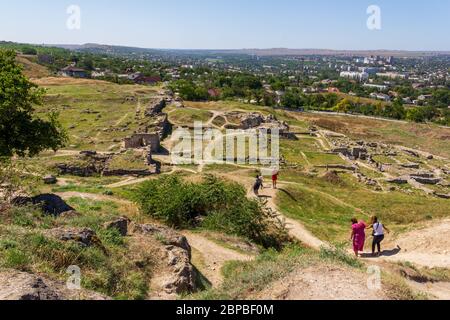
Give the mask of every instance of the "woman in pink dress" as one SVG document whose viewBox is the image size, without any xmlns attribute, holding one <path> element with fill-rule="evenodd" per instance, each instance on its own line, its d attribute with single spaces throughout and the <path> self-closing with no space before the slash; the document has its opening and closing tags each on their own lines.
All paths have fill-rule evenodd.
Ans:
<svg viewBox="0 0 450 320">
<path fill-rule="evenodd" d="M 365 230 L 367 226 L 366 227 L 366 223 L 362 221 L 358 222 L 359 221 L 355 218 L 351 219 L 352 225 L 352 230 L 351 239 L 353 242 L 353 249 L 355 253 L 356 256 L 359 257 L 359 252 L 363 252 L 366 238 Z"/>
</svg>

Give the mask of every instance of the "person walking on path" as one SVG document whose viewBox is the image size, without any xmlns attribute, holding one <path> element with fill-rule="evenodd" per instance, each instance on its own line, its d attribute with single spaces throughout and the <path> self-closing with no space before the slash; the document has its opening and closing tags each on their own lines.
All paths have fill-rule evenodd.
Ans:
<svg viewBox="0 0 450 320">
<path fill-rule="evenodd" d="M 351 240 L 353 243 L 353 249 L 357 258 L 360 256 L 359 253 L 364 251 L 364 247 L 366 238 L 365 230 L 367 226 L 366 227 L 366 223 L 362 221 L 358 222 L 359 221 L 355 218 L 351 219 L 352 225 L 352 229 Z"/>
<path fill-rule="evenodd" d="M 390 230 L 384 225 L 379 221 L 378 217 L 374 216 L 371 218 L 371 222 L 367 229 L 373 229 L 373 234 L 372 232 L 373 237 L 372 248 L 372 256 L 380 256 L 381 254 L 381 244 L 382 242 L 385 238 L 385 231 L 389 233 L 390 233 Z M 375 251 L 377 247 L 378 252 L 376 255 Z"/>
<path fill-rule="evenodd" d="M 254 182 L 253 190 L 256 196 L 259 196 L 259 190 L 262 189 L 263 189 L 263 179 L 261 175 L 257 175 L 255 183 Z"/>
<path fill-rule="evenodd" d="M 279 175 L 279 171 L 278 170 L 274 170 L 272 174 L 272 177 L 273 189 L 277 189 L 277 183 Z"/>
</svg>

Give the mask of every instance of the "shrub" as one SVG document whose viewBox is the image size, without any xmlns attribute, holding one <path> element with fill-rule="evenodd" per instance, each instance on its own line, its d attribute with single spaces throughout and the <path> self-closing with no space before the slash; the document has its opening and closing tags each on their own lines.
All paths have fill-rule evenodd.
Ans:
<svg viewBox="0 0 450 320">
<path fill-rule="evenodd" d="M 170 176 L 146 182 L 137 190 L 136 199 L 145 213 L 173 227 L 182 228 L 200 226 L 207 229 L 223 232 L 228 234 L 246 237 L 265 247 L 271 247 L 280 248 L 284 242 L 288 242 L 288 236 L 283 224 L 276 219 L 274 214 L 257 200 L 251 200 L 247 198 L 246 191 L 241 185 L 221 180 L 214 176 L 206 175 L 201 182 L 197 184 L 185 182 L 178 177 Z"/>
</svg>

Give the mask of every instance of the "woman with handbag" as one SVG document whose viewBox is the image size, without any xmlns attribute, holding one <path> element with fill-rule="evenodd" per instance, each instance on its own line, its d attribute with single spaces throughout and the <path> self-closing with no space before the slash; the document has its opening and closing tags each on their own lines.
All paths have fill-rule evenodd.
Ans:
<svg viewBox="0 0 450 320">
<path fill-rule="evenodd" d="M 385 231 L 389 233 L 390 233 L 390 230 L 384 225 L 379 221 L 378 217 L 374 216 L 371 218 L 371 222 L 370 225 L 366 228 L 370 229 L 371 227 L 373 230 L 373 234 L 372 232 L 373 237 L 372 248 L 372 255 L 375 256 L 375 250 L 377 247 L 378 251 L 377 257 L 381 255 L 381 244 L 385 237 Z"/>
</svg>

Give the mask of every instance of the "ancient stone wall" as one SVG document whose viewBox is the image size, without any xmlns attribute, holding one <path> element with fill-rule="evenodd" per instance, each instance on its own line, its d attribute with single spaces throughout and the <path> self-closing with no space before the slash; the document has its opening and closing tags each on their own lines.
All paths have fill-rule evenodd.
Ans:
<svg viewBox="0 0 450 320">
<path fill-rule="evenodd" d="M 151 151 L 155 153 L 159 151 L 160 149 L 160 138 L 159 134 L 152 134 L 143 133 L 139 134 L 135 134 L 128 138 L 124 139 L 125 147 L 127 149 L 136 149 L 149 146 L 151 147 Z"/>
</svg>

